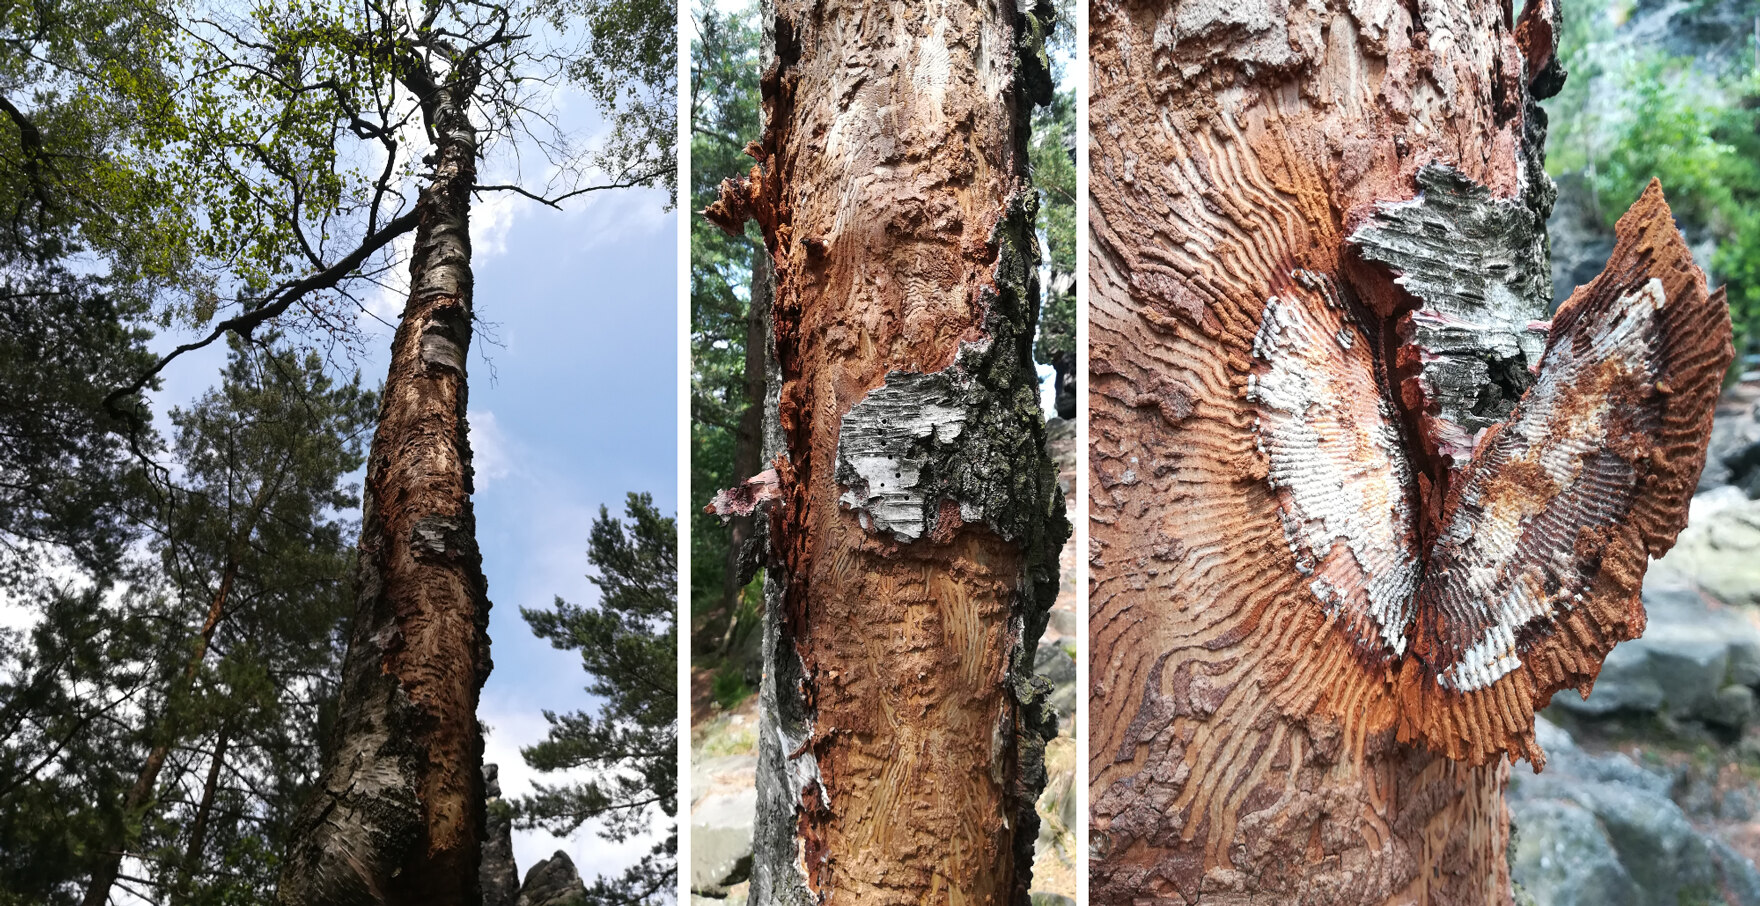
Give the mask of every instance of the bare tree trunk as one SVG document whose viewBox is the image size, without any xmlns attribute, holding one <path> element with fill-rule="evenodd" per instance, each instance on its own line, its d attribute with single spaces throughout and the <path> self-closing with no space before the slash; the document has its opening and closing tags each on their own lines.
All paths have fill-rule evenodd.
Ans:
<svg viewBox="0 0 1760 906">
<path fill-rule="evenodd" d="M 190 693 L 205 661 L 205 657 L 222 620 L 240 569 L 239 554 L 249 543 L 257 525 L 280 487 L 279 476 L 267 476 L 247 507 L 245 521 L 228 541 L 228 557 L 222 568 L 221 578 L 180 680 L 166 695 L 167 707 Z M 122 812 L 127 822 L 133 823 L 148 806 L 171 748 L 178 737 L 174 728 L 164 725 L 170 716 L 162 714 L 154 731 L 156 739 L 124 800 Z M 131 841 L 125 829 L 115 848 L 105 853 L 94 869 L 81 906 L 104 906 L 119 875 L 122 860 Z"/>
<path fill-rule="evenodd" d="M 411 266 L 411 292 L 393 343 L 380 417 L 368 462 L 356 589 L 356 615 L 345 663 L 338 721 L 315 793 L 300 814 L 277 895 L 281 904 L 474 904 L 480 900 L 478 866 L 485 816 L 481 734 L 476 715 L 479 692 L 490 670 L 487 598 L 473 516 L 465 365 L 471 334 L 472 279 L 468 230 L 469 192 L 475 180 L 477 137 L 463 107 L 472 94 L 467 73 L 455 73 L 455 80 L 434 89 L 429 101 L 436 143 L 434 175 L 418 200 L 419 223 Z"/>
<path fill-rule="evenodd" d="M 1039 410 L 1030 350 L 1037 305 L 1032 199 L 1025 173 L 1028 112 L 1050 95 L 1040 42 L 1049 9 L 948 1 L 845 5 L 783 0 L 765 15 L 774 62 L 762 83 L 767 126 L 751 179 L 729 182 L 707 216 L 730 229 L 757 218 L 775 263 L 774 343 L 780 388 L 775 398 L 780 499 L 769 514 L 770 549 L 754 903 L 1026 903 L 1037 824 L 1034 801 L 1043 782 L 1042 749 L 1056 722 L 1042 701 L 1050 686 L 1031 677 L 1034 648 L 1055 593 L 1058 549 L 1067 534 Z"/>
<path fill-rule="evenodd" d="M 752 476 L 761 471 L 763 447 L 763 404 L 766 393 L 764 348 L 770 321 L 768 311 L 774 300 L 774 272 L 766 250 L 758 250 L 753 256 L 743 381 L 746 407 L 741 416 L 737 432 L 734 460 L 734 476 Z M 743 551 L 753 532 L 755 516 L 736 514 L 729 519 L 729 546 L 723 592 L 728 621 L 718 648 L 722 656 L 728 653 L 737 630 L 744 586 Z"/>
<path fill-rule="evenodd" d="M 193 889 L 196 876 L 200 869 L 208 829 L 229 743 L 229 728 L 223 728 L 217 738 L 196 812 L 191 822 L 190 833 L 183 864 L 178 879 L 178 888 L 173 892 L 172 903 L 187 902 Z"/>
<path fill-rule="evenodd" d="M 1134 5 L 1096 0 L 1091 37 L 1091 898 L 1101 905 L 1159 900 L 1229 904 L 1509 903 L 1506 754 L 1542 765 L 1532 714 L 1562 688 L 1588 689 L 1611 645 L 1643 631 L 1639 588 L 1647 561 L 1672 545 L 1702 463 L 1718 382 L 1731 354 L 1727 306 L 1707 291 L 1654 185 L 1623 219 L 1609 268 L 1544 324 L 1550 285 L 1545 221 L 1554 193 L 1542 169 L 1545 119 L 1534 98 L 1558 90 L 1556 6 L 1534 0 L 1517 28 L 1506 4 L 1472 0 Z"/>
</svg>

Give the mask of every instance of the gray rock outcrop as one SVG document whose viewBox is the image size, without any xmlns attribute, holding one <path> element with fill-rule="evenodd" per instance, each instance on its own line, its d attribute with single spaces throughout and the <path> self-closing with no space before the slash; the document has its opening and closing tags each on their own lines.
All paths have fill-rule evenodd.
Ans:
<svg viewBox="0 0 1760 906">
<path fill-rule="evenodd" d="M 1691 580 L 1657 566 L 1646 579 L 1643 594 L 1648 624 L 1642 637 L 1616 646 L 1606 661 L 1587 701 L 1567 690 L 1555 696 L 1551 705 L 1578 717 L 1594 718 L 1618 714 L 1660 714 L 1674 720 L 1691 720 L 1726 729 L 1741 729 L 1753 718 L 1755 709 L 1754 686 L 1760 685 L 1760 628 L 1739 608 L 1730 606 L 1700 591 Z M 1756 568 L 1760 570 L 1760 551 L 1756 551 Z"/>
<path fill-rule="evenodd" d="M 511 834 L 512 808 L 502 799 L 498 779 L 498 765 L 486 764 L 483 769 L 486 801 L 486 833 L 483 845 L 479 873 L 479 879 L 484 906 L 516 906 L 520 884 L 512 846 Z"/>
<path fill-rule="evenodd" d="M 548 859 L 539 861 L 528 871 L 518 897 L 517 906 L 585 906 L 586 889 L 574 864 L 565 852 L 558 850 Z"/>
<path fill-rule="evenodd" d="M 1553 906 L 1673 906 L 1680 903 L 1727 903 L 1733 906 L 1760 906 L 1760 871 L 1716 837 L 1699 831 L 1669 794 L 1673 778 L 1645 769 L 1624 754 L 1592 755 L 1579 748 L 1566 732 L 1541 718 L 1537 724 L 1537 739 L 1549 754 L 1546 770 L 1538 776 L 1519 771 L 1512 774 L 1509 802 L 1516 837 L 1511 853 L 1512 877 L 1532 902 Z"/>
</svg>

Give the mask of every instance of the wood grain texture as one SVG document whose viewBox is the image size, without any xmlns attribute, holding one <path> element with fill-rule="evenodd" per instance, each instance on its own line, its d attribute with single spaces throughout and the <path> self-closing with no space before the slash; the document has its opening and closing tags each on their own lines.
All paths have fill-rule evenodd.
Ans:
<svg viewBox="0 0 1760 906">
<path fill-rule="evenodd" d="M 774 335 L 781 448 L 767 530 L 772 549 L 762 726 L 754 888 L 756 903 L 1026 904 L 1037 819 L 1032 807 L 1044 775 L 1035 758 L 1048 729 L 1030 663 L 1056 584 L 1055 556 L 1067 531 L 1045 443 L 1030 352 L 1037 297 L 1025 161 L 1027 113 L 1049 84 L 1034 64 L 1046 9 L 972 0 L 846 4 L 783 0 L 765 11 L 774 60 L 763 80 L 766 132 L 748 151 L 760 162 L 746 179 L 728 180 L 705 216 L 728 228 L 756 219 L 775 265 Z"/>
<path fill-rule="evenodd" d="M 1180 3 L 1096 2 L 1091 9 L 1090 138 L 1091 893 L 1094 903 L 1509 903 L 1505 752 L 1541 758 L 1531 741 L 1533 713 L 1558 687 L 1587 685 L 1612 642 L 1631 637 L 1644 554 L 1666 550 L 1699 469 L 1717 375 L 1728 360 L 1728 327 L 1652 192 L 1633 208 L 1610 268 L 1551 324 L 1547 358 L 1609 359 L 1598 343 L 1634 312 L 1646 318 L 1624 367 L 1600 369 L 1595 401 L 1643 401 L 1658 427 L 1652 445 L 1611 444 L 1630 501 L 1621 530 L 1578 532 L 1606 514 L 1569 511 L 1573 572 L 1588 577 L 1586 600 L 1553 627 L 1521 617 L 1522 664 L 1467 696 L 1437 681 L 1487 637 L 1486 621 L 1450 614 L 1441 538 L 1472 525 L 1497 484 L 1512 481 L 1511 425 L 1542 420 L 1528 373 L 1481 407 L 1462 381 L 1489 381 L 1539 347 L 1517 313 L 1545 305 L 1527 274 L 1545 274 L 1544 239 L 1517 233 L 1543 225 L 1553 194 L 1541 168 L 1545 123 L 1534 97 L 1556 89 L 1555 9 L 1533 13 L 1519 37 L 1502 5 L 1472 0 Z M 1413 318 L 1444 309 L 1435 264 L 1459 266 L 1445 255 L 1371 254 L 1364 228 L 1386 223 L 1389 206 L 1425 203 L 1422 171 L 1439 165 L 1457 175 L 1458 256 L 1500 262 L 1509 276 L 1465 293 L 1470 310 L 1496 301 L 1509 346 L 1493 369 L 1432 370 Z M 1611 416 L 1596 423 L 1594 437 L 1632 437 L 1642 423 Z M 1589 391 L 1586 375 L 1561 367 L 1550 392 Z M 1397 575 L 1415 560 L 1424 566 L 1409 587 Z M 1500 229 L 1474 228 L 1472 218 L 1503 218 Z M 1660 280 L 1661 307 L 1643 289 Z"/>
</svg>

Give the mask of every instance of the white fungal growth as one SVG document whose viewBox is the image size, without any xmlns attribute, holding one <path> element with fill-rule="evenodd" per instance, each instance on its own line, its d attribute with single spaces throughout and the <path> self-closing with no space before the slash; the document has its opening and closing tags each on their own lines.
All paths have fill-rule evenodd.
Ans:
<svg viewBox="0 0 1760 906">
<path fill-rule="evenodd" d="M 1444 565 L 1452 582 L 1428 596 L 1452 624 L 1479 627 L 1475 641 L 1439 674 L 1440 686 L 1462 692 L 1486 688 L 1521 665 L 1517 635 L 1525 625 L 1569 612 L 1583 589 L 1574 553 L 1578 531 L 1614 524 L 1628 512 L 1636 491 L 1637 476 L 1627 463 L 1605 453 L 1619 413 L 1611 394 L 1569 394 L 1596 369 L 1618 368 L 1620 384 L 1632 388 L 1652 381 L 1657 367 L 1653 338 L 1656 315 L 1667 303 L 1660 281 L 1653 279 L 1618 301 L 1582 352 L 1567 340 L 1548 349 L 1541 373 L 1512 420 L 1469 479 L 1456 514 L 1439 539 L 1432 561 Z M 1497 477 L 1523 465 L 1539 472 L 1553 485 L 1553 494 L 1534 494 L 1529 488 L 1497 482 Z"/>
<path fill-rule="evenodd" d="M 1269 299 L 1252 352 L 1260 364 L 1248 381 L 1248 398 L 1259 406 L 1255 439 L 1269 459 L 1269 482 L 1279 491 L 1284 534 L 1312 593 L 1328 613 L 1338 616 L 1363 645 L 1397 655 L 1404 653 L 1419 571 L 1410 494 L 1414 476 L 1401 444 L 1393 410 L 1377 385 L 1372 348 L 1344 308 L 1297 297 Z"/>
</svg>

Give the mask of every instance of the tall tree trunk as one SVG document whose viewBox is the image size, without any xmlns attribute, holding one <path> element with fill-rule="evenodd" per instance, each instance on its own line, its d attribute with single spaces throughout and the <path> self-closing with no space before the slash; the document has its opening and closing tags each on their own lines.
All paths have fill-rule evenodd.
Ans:
<svg viewBox="0 0 1760 906">
<path fill-rule="evenodd" d="M 190 834 L 183 862 L 178 878 L 178 885 L 172 896 L 173 904 L 187 902 L 193 890 L 195 879 L 201 867 L 207 832 L 228 749 L 230 728 L 223 728 L 217 738 L 200 800 L 190 826 Z"/>
<path fill-rule="evenodd" d="M 471 504 L 471 455 L 467 440 L 466 358 L 471 334 L 472 279 L 468 230 L 469 193 L 475 178 L 477 137 L 464 108 L 472 93 L 464 71 L 427 97 L 436 144 L 434 174 L 418 200 L 419 221 L 411 267 L 411 290 L 394 341 L 382 407 L 368 462 L 356 587 L 356 615 L 344 668 L 338 720 L 317 788 L 299 816 L 277 894 L 281 904 L 475 904 L 479 899 L 478 867 L 484 823 L 482 741 L 476 711 L 480 689 L 490 670 L 487 597 Z"/>
<path fill-rule="evenodd" d="M 171 748 L 177 737 L 173 729 L 165 725 L 168 714 L 162 714 L 154 733 L 156 739 L 125 797 L 122 812 L 126 823 L 117 845 L 101 855 L 100 861 L 94 868 L 81 906 L 104 906 L 119 874 L 122 860 L 134 836 L 126 828 L 136 823 L 151 799 Z M 189 693 L 201 668 L 215 632 L 224 616 L 225 607 L 236 579 L 239 567 L 236 558 L 229 558 L 223 569 L 221 580 L 184 671 L 175 687 L 167 693 L 167 707 Z M 247 528 L 243 535 L 247 539 L 251 530 Z"/>
<path fill-rule="evenodd" d="M 774 299 L 774 272 L 766 250 L 754 251 L 750 289 L 750 303 L 746 320 L 746 351 L 743 378 L 745 408 L 742 412 L 736 438 L 733 475 L 752 476 L 760 471 L 763 449 L 763 423 L 765 391 L 765 339 L 770 321 L 768 310 Z M 743 550 L 752 535 L 755 519 L 752 514 L 736 514 L 729 519 L 729 546 L 723 591 L 728 620 L 718 649 L 724 656 L 729 651 L 737 629 L 744 587 Z"/>
<path fill-rule="evenodd" d="M 1546 118 L 1534 98 L 1558 89 L 1556 6 L 1533 0 L 1518 28 L 1506 4 L 1477 0 L 1133 5 L 1097 0 L 1092 10 L 1091 207 L 1091 892 L 1094 902 L 1318 903 L 1508 903 L 1506 755 L 1542 765 L 1532 714 L 1562 688 L 1589 689 L 1608 649 L 1644 628 L 1638 593 L 1646 563 L 1673 544 L 1703 459 L 1718 382 L 1731 354 L 1726 305 L 1707 291 L 1654 185 L 1624 218 L 1609 268 L 1543 324 L 1550 285 L 1545 221 L 1554 193 L 1542 167 Z"/>
<path fill-rule="evenodd" d="M 161 714 L 152 734 L 156 739 L 124 800 L 122 813 L 126 823 L 117 836 L 119 845 L 104 853 L 94 870 L 81 906 L 104 906 L 119 874 L 122 859 L 133 838 L 128 828 L 142 816 L 157 786 L 157 781 L 172 746 L 180 738 L 175 727 L 167 725 L 171 705 L 190 693 L 205 661 L 205 657 L 222 620 L 240 569 L 239 554 L 251 540 L 256 526 L 280 487 L 280 476 L 267 476 L 247 507 L 245 521 L 228 540 L 227 558 L 222 568 L 221 578 L 184 670 L 176 685 L 167 692 L 167 714 Z"/>
<path fill-rule="evenodd" d="M 1037 304 L 1032 194 L 1025 175 L 1028 110 L 1050 96 L 1040 39 L 1050 9 L 945 0 L 853 6 L 783 0 L 766 12 L 766 42 L 775 59 L 763 81 L 766 127 L 750 180 L 728 181 L 708 216 L 730 230 L 757 218 L 775 265 L 774 341 L 779 498 L 772 510 L 753 899 L 761 903 L 1026 903 L 1037 824 L 1034 801 L 1043 783 L 1042 749 L 1056 722 L 1043 700 L 1050 686 L 1031 676 L 1034 649 L 1056 591 L 1058 550 L 1068 531 L 1045 445 L 1030 351 Z"/>
</svg>

